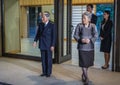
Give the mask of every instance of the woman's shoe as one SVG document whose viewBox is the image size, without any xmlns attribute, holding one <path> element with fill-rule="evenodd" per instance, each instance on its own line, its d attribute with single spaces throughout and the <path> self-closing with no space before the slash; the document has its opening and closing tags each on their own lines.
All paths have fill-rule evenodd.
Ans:
<svg viewBox="0 0 120 85">
<path fill-rule="evenodd" d="M 84 83 L 84 85 L 90 85 L 88 83 Z"/>
<path fill-rule="evenodd" d="M 84 85 L 89 85 L 89 79 L 86 79 L 84 83 Z"/>
<path fill-rule="evenodd" d="M 82 74 L 82 82 L 85 82 L 86 80 L 85 76 Z"/>
<path fill-rule="evenodd" d="M 107 67 L 103 66 L 100 68 L 105 69 L 109 68 L 109 65 L 105 66 Z"/>
</svg>

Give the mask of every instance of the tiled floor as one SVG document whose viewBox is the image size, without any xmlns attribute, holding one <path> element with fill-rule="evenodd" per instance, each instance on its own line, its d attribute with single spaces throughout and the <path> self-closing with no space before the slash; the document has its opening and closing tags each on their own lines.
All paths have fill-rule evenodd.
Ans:
<svg viewBox="0 0 120 85">
<path fill-rule="evenodd" d="M 42 71 L 41 67 L 40 62 L 31 61 L 19 59 L 5 58 L 0 57 L 0 82 L 2 82 L 14 85 L 83 85 L 82 81 L 81 80 L 81 74 L 82 74 L 81 70 L 82 69 L 77 66 L 70 65 L 64 64 L 54 64 L 53 67 L 53 72 L 50 78 L 42 77 L 38 76 L 40 75 Z M 108 70 L 104 70 L 100 69 L 90 68 L 89 71 L 89 76 L 90 80 L 89 85 L 120 85 L 120 73 L 114 72 L 112 72 Z"/>
</svg>

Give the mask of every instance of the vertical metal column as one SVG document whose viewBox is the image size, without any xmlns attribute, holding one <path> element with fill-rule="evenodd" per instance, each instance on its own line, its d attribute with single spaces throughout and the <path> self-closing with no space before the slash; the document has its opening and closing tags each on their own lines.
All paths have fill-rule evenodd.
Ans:
<svg viewBox="0 0 120 85">
<path fill-rule="evenodd" d="M 2 3 L 1 5 L 1 0 L 0 1 L 0 56 L 2 55 L 2 51 L 1 47 L 2 49 L 1 45 L 2 47 L 2 42 L 1 37 L 2 39 L 1 34 L 1 9 Z"/>
<path fill-rule="evenodd" d="M 114 26 L 115 24 L 115 28 L 114 32 L 115 30 L 114 34 L 115 32 L 114 37 L 114 51 L 113 54 L 114 52 L 113 57 L 113 61 L 114 59 L 113 64 L 113 69 L 112 70 L 119 72 L 120 72 L 120 10 L 119 12 L 120 6 L 120 0 L 114 0 L 115 4 L 115 21 Z"/>
</svg>

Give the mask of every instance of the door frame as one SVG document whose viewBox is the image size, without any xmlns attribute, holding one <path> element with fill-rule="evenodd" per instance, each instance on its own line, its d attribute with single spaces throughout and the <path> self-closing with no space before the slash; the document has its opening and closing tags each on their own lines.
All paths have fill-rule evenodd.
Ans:
<svg viewBox="0 0 120 85">
<path fill-rule="evenodd" d="M 120 0 L 114 0 L 114 17 L 115 15 L 114 20 L 114 29 L 115 27 L 114 32 L 114 36 L 113 47 L 113 51 L 112 64 L 112 71 L 120 72 L 120 38 L 119 40 L 120 34 L 120 28 L 119 30 L 120 26 L 120 13 L 119 8 L 120 10 Z"/>
<path fill-rule="evenodd" d="M 61 63 L 71 59 L 71 37 L 72 39 L 71 34 L 71 23 L 72 19 L 71 21 L 72 17 L 71 18 L 72 15 L 72 8 L 71 10 L 72 4 L 72 0 L 67 0 L 67 30 L 65 31 L 69 32 L 67 34 L 67 40 L 66 38 L 67 44 L 66 43 L 67 47 L 67 51 L 66 54 L 68 54 L 64 56 L 63 53 L 63 48 L 64 36 L 63 35 L 64 25 L 63 21 L 64 23 L 64 0 L 55 0 L 56 6 L 55 4 L 56 7 L 54 8 L 57 8 L 55 11 L 56 14 L 55 19 L 57 19 L 57 25 L 56 23 L 57 33 L 57 44 L 55 52 L 56 51 L 55 53 L 57 53 L 56 56 L 56 63 Z"/>
</svg>

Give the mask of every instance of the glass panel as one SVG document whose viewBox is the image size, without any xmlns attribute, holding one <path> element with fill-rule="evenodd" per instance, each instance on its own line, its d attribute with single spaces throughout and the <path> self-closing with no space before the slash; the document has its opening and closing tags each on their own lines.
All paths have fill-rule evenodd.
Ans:
<svg viewBox="0 0 120 85">
<path fill-rule="evenodd" d="M 5 25 L 4 23 L 5 27 L 5 52 L 7 53 L 18 54 L 27 55 L 36 56 L 40 56 L 40 52 L 39 48 L 35 48 L 32 46 L 36 32 L 38 26 L 37 25 L 40 11 L 41 12 L 48 11 L 50 14 L 50 20 L 54 22 L 54 3 L 50 4 L 52 3 L 51 2 L 48 4 L 49 1 L 47 0 L 41 0 L 43 1 L 47 1 L 45 5 L 45 3 L 43 4 L 37 5 L 39 6 L 32 5 L 28 7 L 29 6 L 20 6 L 19 3 L 20 0 L 4 0 L 5 4 L 4 7 L 5 5 Z M 54 0 L 52 1 L 54 2 Z"/>
<path fill-rule="evenodd" d="M 64 52 L 63 56 L 67 55 L 67 41 L 68 43 L 67 38 L 68 38 L 67 35 L 68 31 L 67 33 L 67 0 L 64 0 L 64 19 L 63 17 L 64 21 L 63 23 L 64 29 L 63 28 L 64 35 L 63 33 L 64 37 L 63 40 L 64 38 L 63 42 L 64 40 L 63 49 L 64 49 L 63 52 L 64 50 L 63 54 Z"/>
<path fill-rule="evenodd" d="M 79 6 L 72 6 L 72 23 L 73 27 L 72 32 L 72 39 L 74 39 L 73 36 L 75 29 L 77 25 L 77 24 L 82 22 L 82 15 L 86 10 L 86 5 L 81 5 L 83 6 L 77 5 Z"/>
<path fill-rule="evenodd" d="M 99 35 L 100 33 L 100 31 L 101 23 L 103 19 L 103 14 L 105 10 L 109 10 L 110 12 L 110 16 L 112 21 L 114 21 L 114 4 L 97 4 L 96 7 L 97 23 L 96 26 L 97 24 L 97 30 Z M 100 37 L 98 37 L 98 39 L 95 45 L 95 52 L 96 50 L 95 55 L 95 66 L 97 67 L 101 67 L 104 63 L 104 58 L 99 57 L 102 56 L 104 56 L 104 54 L 99 52 L 100 46 Z M 110 54 L 111 58 L 109 63 L 111 68 L 112 64 L 112 50 L 113 46 L 112 46 Z M 114 28 L 113 26 L 112 33 L 113 38 L 114 38 L 113 33 L 114 35 Z"/>
<path fill-rule="evenodd" d="M 5 6 L 4 4 L 5 8 L 4 7 L 5 11 L 5 16 L 4 14 L 5 18 L 4 16 L 5 20 L 4 18 L 5 25 L 4 23 L 5 27 L 4 25 L 5 29 L 4 30 L 5 32 L 5 52 L 10 53 L 16 53 L 20 52 L 20 39 L 19 34 L 20 36 L 19 32 L 20 34 L 19 28 L 20 30 L 19 25 L 20 25 L 19 22 L 19 0 L 11 0 L 13 1 L 9 0 L 4 0 Z"/>
<path fill-rule="evenodd" d="M 72 32 L 72 60 L 71 61 L 73 62 L 70 62 L 74 65 L 78 65 L 79 62 L 78 61 L 79 57 L 78 59 L 78 50 L 76 49 L 77 43 L 75 42 L 74 41 L 73 35 L 75 31 L 75 29 L 77 25 L 77 24 L 82 22 L 82 15 L 86 10 L 86 5 L 72 5 L 72 23 L 73 27 Z"/>
</svg>

